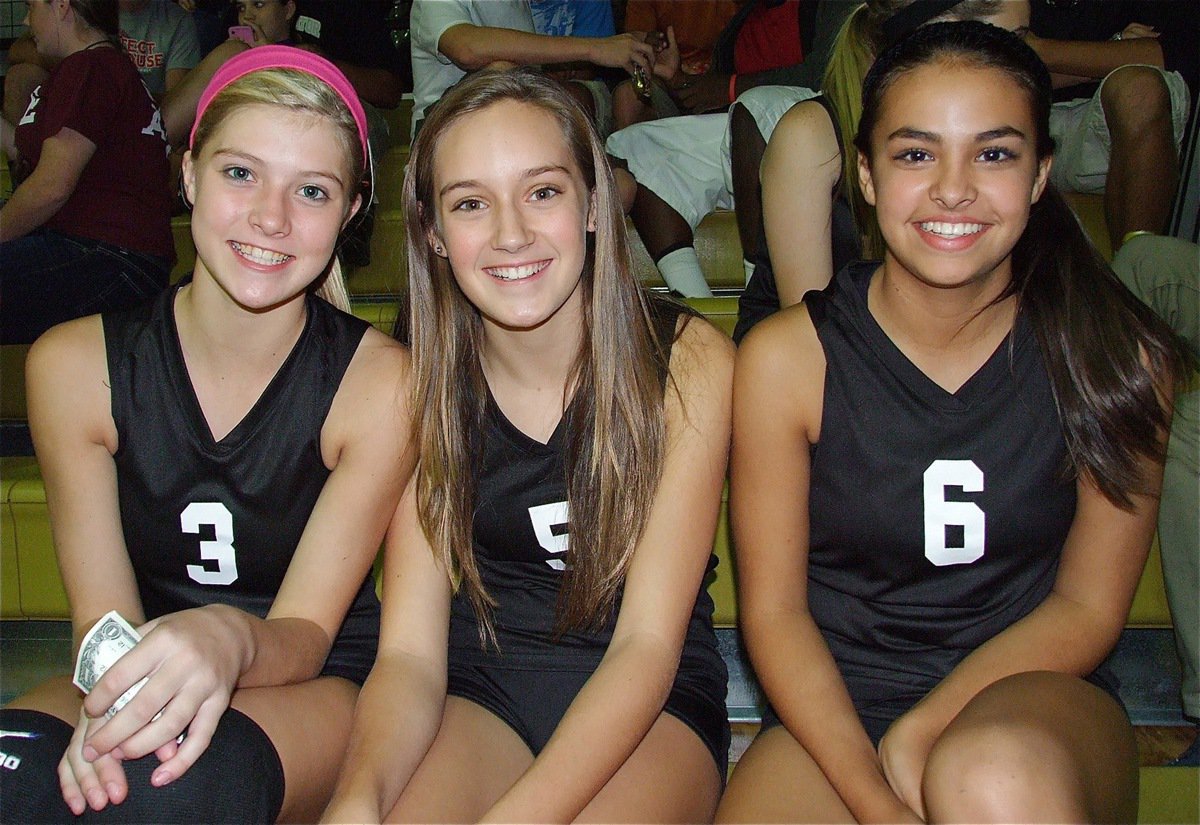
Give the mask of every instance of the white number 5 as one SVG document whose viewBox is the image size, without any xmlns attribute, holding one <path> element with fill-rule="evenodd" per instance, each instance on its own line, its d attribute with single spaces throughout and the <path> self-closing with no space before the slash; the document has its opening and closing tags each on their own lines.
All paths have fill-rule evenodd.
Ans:
<svg viewBox="0 0 1200 825">
<path fill-rule="evenodd" d="M 945 494 L 947 487 L 959 487 L 965 492 L 981 492 L 985 486 L 983 472 L 970 460 L 935 460 L 924 473 L 924 509 L 925 555 L 934 565 L 941 566 L 972 563 L 984 555 L 985 543 L 985 515 L 983 510 L 972 502 L 946 501 Z M 960 526 L 962 530 L 962 546 L 947 546 L 947 526 Z"/>
<path fill-rule="evenodd" d="M 530 507 L 529 513 L 534 531 L 540 546 L 549 553 L 556 555 L 565 555 L 568 549 L 569 535 L 566 531 L 555 534 L 552 528 L 556 525 L 567 525 L 569 520 L 568 504 L 564 501 Z M 545 560 L 549 566 L 560 571 L 565 569 L 565 560 L 558 558 Z"/>
<path fill-rule="evenodd" d="M 230 585 L 238 578 L 233 535 L 232 514 L 221 502 L 193 502 L 187 506 L 180 515 L 182 532 L 198 534 L 202 525 L 213 525 L 215 540 L 200 540 L 200 555 L 202 559 L 217 561 L 216 570 L 211 570 L 202 565 L 196 564 L 187 565 L 186 569 L 190 578 L 198 583 L 206 585 Z"/>
</svg>

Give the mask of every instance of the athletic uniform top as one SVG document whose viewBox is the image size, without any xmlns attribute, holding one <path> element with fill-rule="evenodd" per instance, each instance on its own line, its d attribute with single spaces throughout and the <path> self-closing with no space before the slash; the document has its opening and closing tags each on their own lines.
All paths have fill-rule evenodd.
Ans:
<svg viewBox="0 0 1200 825">
<path fill-rule="evenodd" d="M 486 591 L 499 602 L 492 616 L 500 653 L 491 648 L 481 650 L 478 623 L 468 597 L 462 588 L 453 600 L 450 633 L 451 660 L 518 667 L 523 664 L 550 669 L 572 663 L 591 669 L 603 657 L 616 623 L 616 607 L 597 632 L 571 630 L 555 638 L 557 600 L 563 579 L 567 546 L 567 496 L 564 451 L 571 410 L 566 413 L 546 445 L 527 436 L 506 419 L 489 393 L 487 415 L 481 440 L 482 458 L 478 473 L 474 527 L 474 553 Z M 685 656 L 711 651 L 716 667 L 722 667 L 712 628 L 713 603 L 703 585 L 698 593 L 685 644 Z M 667 346 L 674 340 L 677 315 L 688 310 L 666 301 L 654 303 L 657 335 Z"/>
<path fill-rule="evenodd" d="M 113 414 L 120 442 L 114 456 L 124 537 L 147 619 L 211 603 L 227 604 L 262 618 L 270 609 L 318 497 L 330 472 L 323 463 L 320 447 L 321 430 L 337 390 L 368 325 L 314 296 L 307 297 L 305 327 L 288 357 L 244 419 L 223 439 L 215 442 L 196 397 L 183 358 L 173 312 L 176 289 L 168 289 L 156 300 L 137 309 L 103 315 Z M 378 634 L 379 603 L 368 574 L 330 651 L 325 672 L 364 681 L 373 661 Z M 337 563 L 337 548 L 330 548 L 331 563 Z"/>
<path fill-rule="evenodd" d="M 760 235 L 753 273 L 738 301 L 738 318 L 732 338 L 739 344 L 745 335 L 757 322 L 780 310 L 778 288 L 763 229 Z M 835 273 L 862 256 L 861 241 L 850 206 L 840 191 L 842 176 L 840 173 L 830 194 L 833 199 L 831 219 L 832 268 Z M 840 154 L 846 151 L 829 101 L 823 94 L 809 99 L 823 106 L 832 123 Z"/>
<path fill-rule="evenodd" d="M 809 607 L 844 675 L 933 687 L 967 654 L 1033 610 L 1049 594 L 1076 503 L 1075 482 L 1064 472 L 1068 459 L 1061 424 L 1036 338 L 1025 314 L 1018 313 L 1014 330 L 982 367 L 955 393 L 945 391 L 917 368 L 886 335 L 867 308 L 867 289 L 877 262 L 859 262 L 841 271 L 828 289 L 805 298 L 827 361 L 819 443 L 811 447 Z"/>
</svg>

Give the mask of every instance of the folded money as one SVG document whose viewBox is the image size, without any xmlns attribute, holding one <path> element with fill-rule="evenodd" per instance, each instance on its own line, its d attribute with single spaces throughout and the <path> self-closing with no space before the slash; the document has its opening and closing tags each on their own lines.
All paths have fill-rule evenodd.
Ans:
<svg viewBox="0 0 1200 825">
<path fill-rule="evenodd" d="M 85 694 L 89 693 L 107 670 L 120 658 L 133 648 L 142 639 L 136 630 L 116 611 L 108 611 L 86 634 L 80 647 L 76 663 L 73 681 Z M 106 712 L 106 718 L 111 718 L 131 700 L 149 679 L 144 677 L 120 696 Z"/>
</svg>

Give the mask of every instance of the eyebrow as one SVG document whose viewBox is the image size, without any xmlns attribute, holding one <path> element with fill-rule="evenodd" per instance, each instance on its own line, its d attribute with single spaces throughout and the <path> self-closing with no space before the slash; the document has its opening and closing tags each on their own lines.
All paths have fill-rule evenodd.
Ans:
<svg viewBox="0 0 1200 825">
<path fill-rule="evenodd" d="M 570 176 L 570 171 L 566 166 L 559 164 L 548 164 L 543 166 L 531 168 L 523 171 L 520 176 L 521 180 L 537 177 L 543 174 L 558 172 Z M 471 188 L 484 186 L 478 181 L 470 179 L 450 183 L 441 188 L 438 193 L 440 197 L 444 197 L 447 193 L 460 188 Z"/>
<path fill-rule="evenodd" d="M 902 127 L 888 135 L 887 140 L 908 139 L 917 140 L 932 143 L 940 143 L 941 139 L 938 134 L 909 127 Z M 1024 140 L 1028 137 L 1019 130 L 1010 126 L 1004 126 L 999 128 L 983 131 L 975 135 L 975 142 L 986 142 L 1008 137 L 1014 137 Z"/>
<path fill-rule="evenodd" d="M 213 151 L 212 157 L 227 156 L 261 165 L 267 165 L 263 159 L 251 153 L 231 148 L 219 147 Z M 299 177 L 321 177 L 337 183 L 341 187 L 345 189 L 345 185 L 340 177 L 327 171 L 317 170 L 303 170 L 299 173 Z"/>
</svg>

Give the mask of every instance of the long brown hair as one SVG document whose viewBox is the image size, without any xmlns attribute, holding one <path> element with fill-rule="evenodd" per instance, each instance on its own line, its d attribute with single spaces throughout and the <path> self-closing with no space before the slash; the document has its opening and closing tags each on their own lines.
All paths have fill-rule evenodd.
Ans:
<svg viewBox="0 0 1200 825">
<path fill-rule="evenodd" d="M 1052 184 L 1047 184 L 1012 252 L 1012 281 L 996 301 L 1016 295 L 1020 312 L 1027 313 L 1036 334 L 1062 422 L 1071 472 L 1088 476 L 1114 505 L 1130 509 L 1133 495 L 1148 492 L 1140 458 L 1165 459 L 1162 436 L 1170 427 L 1170 412 L 1159 399 L 1156 380 L 1183 380 L 1195 361 L 1171 329 L 1123 285 L 1086 236 L 1070 208 Z M 1049 132 L 1051 81 L 1047 68 L 1019 36 L 996 27 L 976 22 L 929 24 L 883 53 L 867 75 L 863 89 L 863 111 L 855 146 L 870 160 L 871 139 L 886 92 L 900 76 L 919 67 L 941 61 L 1002 71 L 1025 91 L 1036 127 L 1035 148 L 1039 161 L 1053 154 L 1054 142 Z"/>
<path fill-rule="evenodd" d="M 408 246 L 409 309 L 396 334 L 411 345 L 414 368 L 414 416 L 419 455 L 415 484 L 419 519 L 427 539 L 468 595 L 480 622 L 481 643 L 495 640 L 490 614 L 496 603 L 484 588 L 472 549 L 479 434 L 483 429 L 488 391 L 481 363 L 484 331 L 480 315 L 459 288 L 445 259 L 433 253 L 429 239 L 436 220 L 434 169 L 438 140 L 459 119 L 507 99 L 539 108 L 555 119 L 595 201 L 595 231 L 590 237 L 581 282 L 584 321 L 580 345 L 567 386 L 576 388 L 567 412 L 565 458 L 570 527 L 565 576 L 558 603 L 558 631 L 595 627 L 609 615 L 633 553 L 643 532 L 663 462 L 665 435 L 663 416 L 666 349 L 655 334 L 646 297 L 635 279 L 623 216 L 602 145 L 581 108 L 556 83 L 530 70 L 480 72 L 461 81 L 431 111 L 413 145 L 403 195 Z"/>
</svg>

